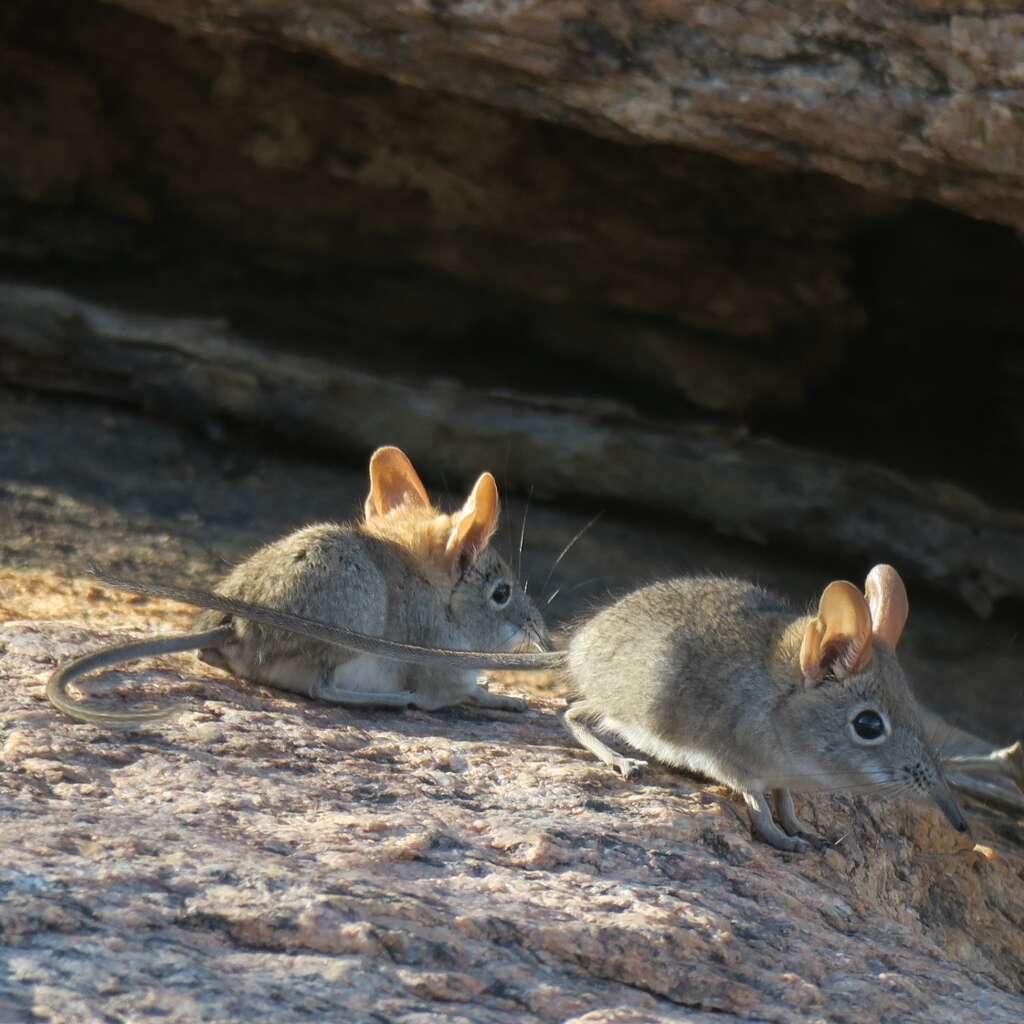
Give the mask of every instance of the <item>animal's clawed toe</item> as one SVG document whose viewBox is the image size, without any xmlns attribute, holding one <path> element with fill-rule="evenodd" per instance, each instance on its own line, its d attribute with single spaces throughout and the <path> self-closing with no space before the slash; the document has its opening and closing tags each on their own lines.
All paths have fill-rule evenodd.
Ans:
<svg viewBox="0 0 1024 1024">
<path fill-rule="evenodd" d="M 793 838 L 798 838 L 814 849 L 820 851 L 826 849 L 831 845 L 829 840 L 822 836 L 806 831 L 801 831 Z"/>
<path fill-rule="evenodd" d="M 781 849 L 791 852 L 800 853 L 804 853 L 812 848 L 812 843 L 806 839 L 798 836 L 788 836 L 785 844 L 780 846 Z"/>
<path fill-rule="evenodd" d="M 1019 739 L 1014 744 L 992 752 L 989 756 L 999 774 L 1003 775 L 1015 783 L 1020 789 L 1024 790 L 1024 745 Z"/>
</svg>

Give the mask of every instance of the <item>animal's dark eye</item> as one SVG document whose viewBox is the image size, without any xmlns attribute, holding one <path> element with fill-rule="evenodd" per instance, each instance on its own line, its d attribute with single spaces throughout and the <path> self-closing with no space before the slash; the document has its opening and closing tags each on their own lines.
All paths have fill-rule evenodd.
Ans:
<svg viewBox="0 0 1024 1024">
<path fill-rule="evenodd" d="M 501 579 L 494 587 L 491 592 L 490 597 L 491 602 L 497 607 L 503 607 L 508 604 L 512 593 L 512 589 L 509 583 Z"/>
<path fill-rule="evenodd" d="M 878 712 L 871 710 L 864 710 L 857 714 L 852 723 L 853 728 L 858 737 L 866 741 L 874 741 L 884 736 L 886 731 L 886 725 L 884 720 Z"/>
</svg>

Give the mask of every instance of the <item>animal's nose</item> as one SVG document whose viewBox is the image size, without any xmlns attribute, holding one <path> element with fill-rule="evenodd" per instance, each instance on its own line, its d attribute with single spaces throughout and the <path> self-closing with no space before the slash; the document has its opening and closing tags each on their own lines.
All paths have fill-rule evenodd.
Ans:
<svg viewBox="0 0 1024 1024">
<path fill-rule="evenodd" d="M 945 781 L 940 781 L 935 788 L 933 794 L 935 801 L 954 828 L 959 832 L 965 833 L 970 831 L 969 826 L 965 819 Z"/>
</svg>

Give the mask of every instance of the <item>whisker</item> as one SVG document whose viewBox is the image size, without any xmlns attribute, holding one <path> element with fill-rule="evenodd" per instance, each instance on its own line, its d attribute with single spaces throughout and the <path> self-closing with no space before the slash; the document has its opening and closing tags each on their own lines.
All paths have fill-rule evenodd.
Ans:
<svg viewBox="0 0 1024 1024">
<path fill-rule="evenodd" d="M 529 507 L 533 491 L 532 484 L 528 493 L 526 504 L 524 508 L 519 542 L 517 566 L 516 573 L 517 577 L 521 576 L 523 552 L 528 518 Z"/>
<path fill-rule="evenodd" d="M 851 797 L 858 796 L 867 796 L 880 797 L 893 796 L 904 787 L 894 783 L 879 783 L 873 784 L 821 785 L 793 791 L 809 794 L 828 794 Z"/>
<path fill-rule="evenodd" d="M 844 776 L 837 776 L 831 773 L 806 773 L 806 774 L 777 778 L 772 780 L 772 788 L 793 788 L 797 792 L 803 783 L 811 782 L 830 788 L 857 786 L 873 787 L 903 781 L 895 776 L 869 778 L 855 773 Z"/>
<path fill-rule="evenodd" d="M 955 730 L 954 725 L 944 720 L 940 720 L 927 732 L 927 738 L 935 753 L 936 758 L 940 761 L 944 760 Z"/>
<path fill-rule="evenodd" d="M 505 550 L 510 550 L 514 543 L 514 526 L 510 517 L 502 515 L 502 527 L 503 535 L 502 544 Z M 511 447 L 512 443 L 510 439 L 506 445 L 503 473 L 501 479 L 501 494 L 505 495 L 509 493 L 509 470 Z"/>
<path fill-rule="evenodd" d="M 830 795 L 844 797 L 853 799 L 858 798 L 869 798 L 873 800 L 889 800 L 897 798 L 904 791 L 904 787 L 886 784 L 878 786 L 872 786 L 858 787 L 854 786 L 844 787 L 828 787 L 817 789 L 804 790 L 803 794 L 808 796 L 815 795 Z"/>
<path fill-rule="evenodd" d="M 888 799 L 893 799 L 911 791 L 912 787 L 909 783 L 896 781 L 879 786 L 876 790 L 868 790 L 859 795 L 869 795 L 876 796 Z"/>
<path fill-rule="evenodd" d="M 896 780 L 887 780 L 873 781 L 863 780 L 859 781 L 851 780 L 845 782 L 831 781 L 824 779 L 809 780 L 805 779 L 795 779 L 779 788 L 788 788 L 795 792 L 832 792 L 875 791 L 888 786 L 896 784 Z"/>
<path fill-rule="evenodd" d="M 560 593 L 569 594 L 585 586 L 606 578 L 603 576 L 598 576 L 587 579 L 568 588 L 557 588 L 553 594 L 545 602 L 549 605 Z"/>
<path fill-rule="evenodd" d="M 868 771 L 857 771 L 852 769 L 847 771 L 840 771 L 828 770 L 804 772 L 799 775 L 790 776 L 790 778 L 828 778 L 840 780 L 845 779 L 853 779 L 867 781 L 890 781 L 900 777 L 900 773 L 896 770 L 884 769 L 875 769 Z"/>
<path fill-rule="evenodd" d="M 795 792 L 833 793 L 847 795 L 888 794 L 907 787 L 908 783 L 895 774 L 875 773 L 874 778 L 866 778 L 858 773 L 836 773 L 822 772 L 781 778 L 773 780 L 777 788 L 793 788 Z"/>
<path fill-rule="evenodd" d="M 853 768 L 843 769 L 822 767 L 818 770 L 803 771 L 785 776 L 771 776 L 774 778 L 831 777 L 837 778 L 886 779 L 898 777 L 900 773 L 899 769 L 879 767 L 861 769 Z"/>
<path fill-rule="evenodd" d="M 604 513 L 604 509 L 595 515 L 586 525 L 582 527 L 561 551 L 554 561 L 541 587 L 546 588 L 555 570 L 566 555 L 576 543 L 601 517 Z"/>
</svg>

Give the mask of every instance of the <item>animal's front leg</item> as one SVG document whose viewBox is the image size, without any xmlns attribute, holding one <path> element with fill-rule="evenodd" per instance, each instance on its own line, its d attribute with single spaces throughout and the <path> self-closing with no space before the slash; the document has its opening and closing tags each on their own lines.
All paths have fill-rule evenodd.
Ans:
<svg viewBox="0 0 1024 1024">
<path fill-rule="evenodd" d="M 827 845 L 827 841 L 809 830 L 796 815 L 792 794 L 786 789 L 775 789 L 773 793 L 777 818 L 783 829 L 791 836 L 795 836 L 805 840 L 816 848 L 821 848 Z"/>
<path fill-rule="evenodd" d="M 763 791 L 756 793 L 743 793 L 744 799 L 749 809 L 752 828 L 754 834 L 777 849 L 789 852 L 804 852 L 810 848 L 810 843 L 800 837 L 787 835 L 774 821 L 768 801 Z"/>
<path fill-rule="evenodd" d="M 604 763 L 615 768 L 624 779 L 635 778 L 646 766 L 648 762 L 622 756 L 606 745 L 589 727 L 589 720 L 598 716 L 583 700 L 570 706 L 563 715 L 563 721 L 572 736 L 584 747 L 593 753 Z"/>
</svg>

